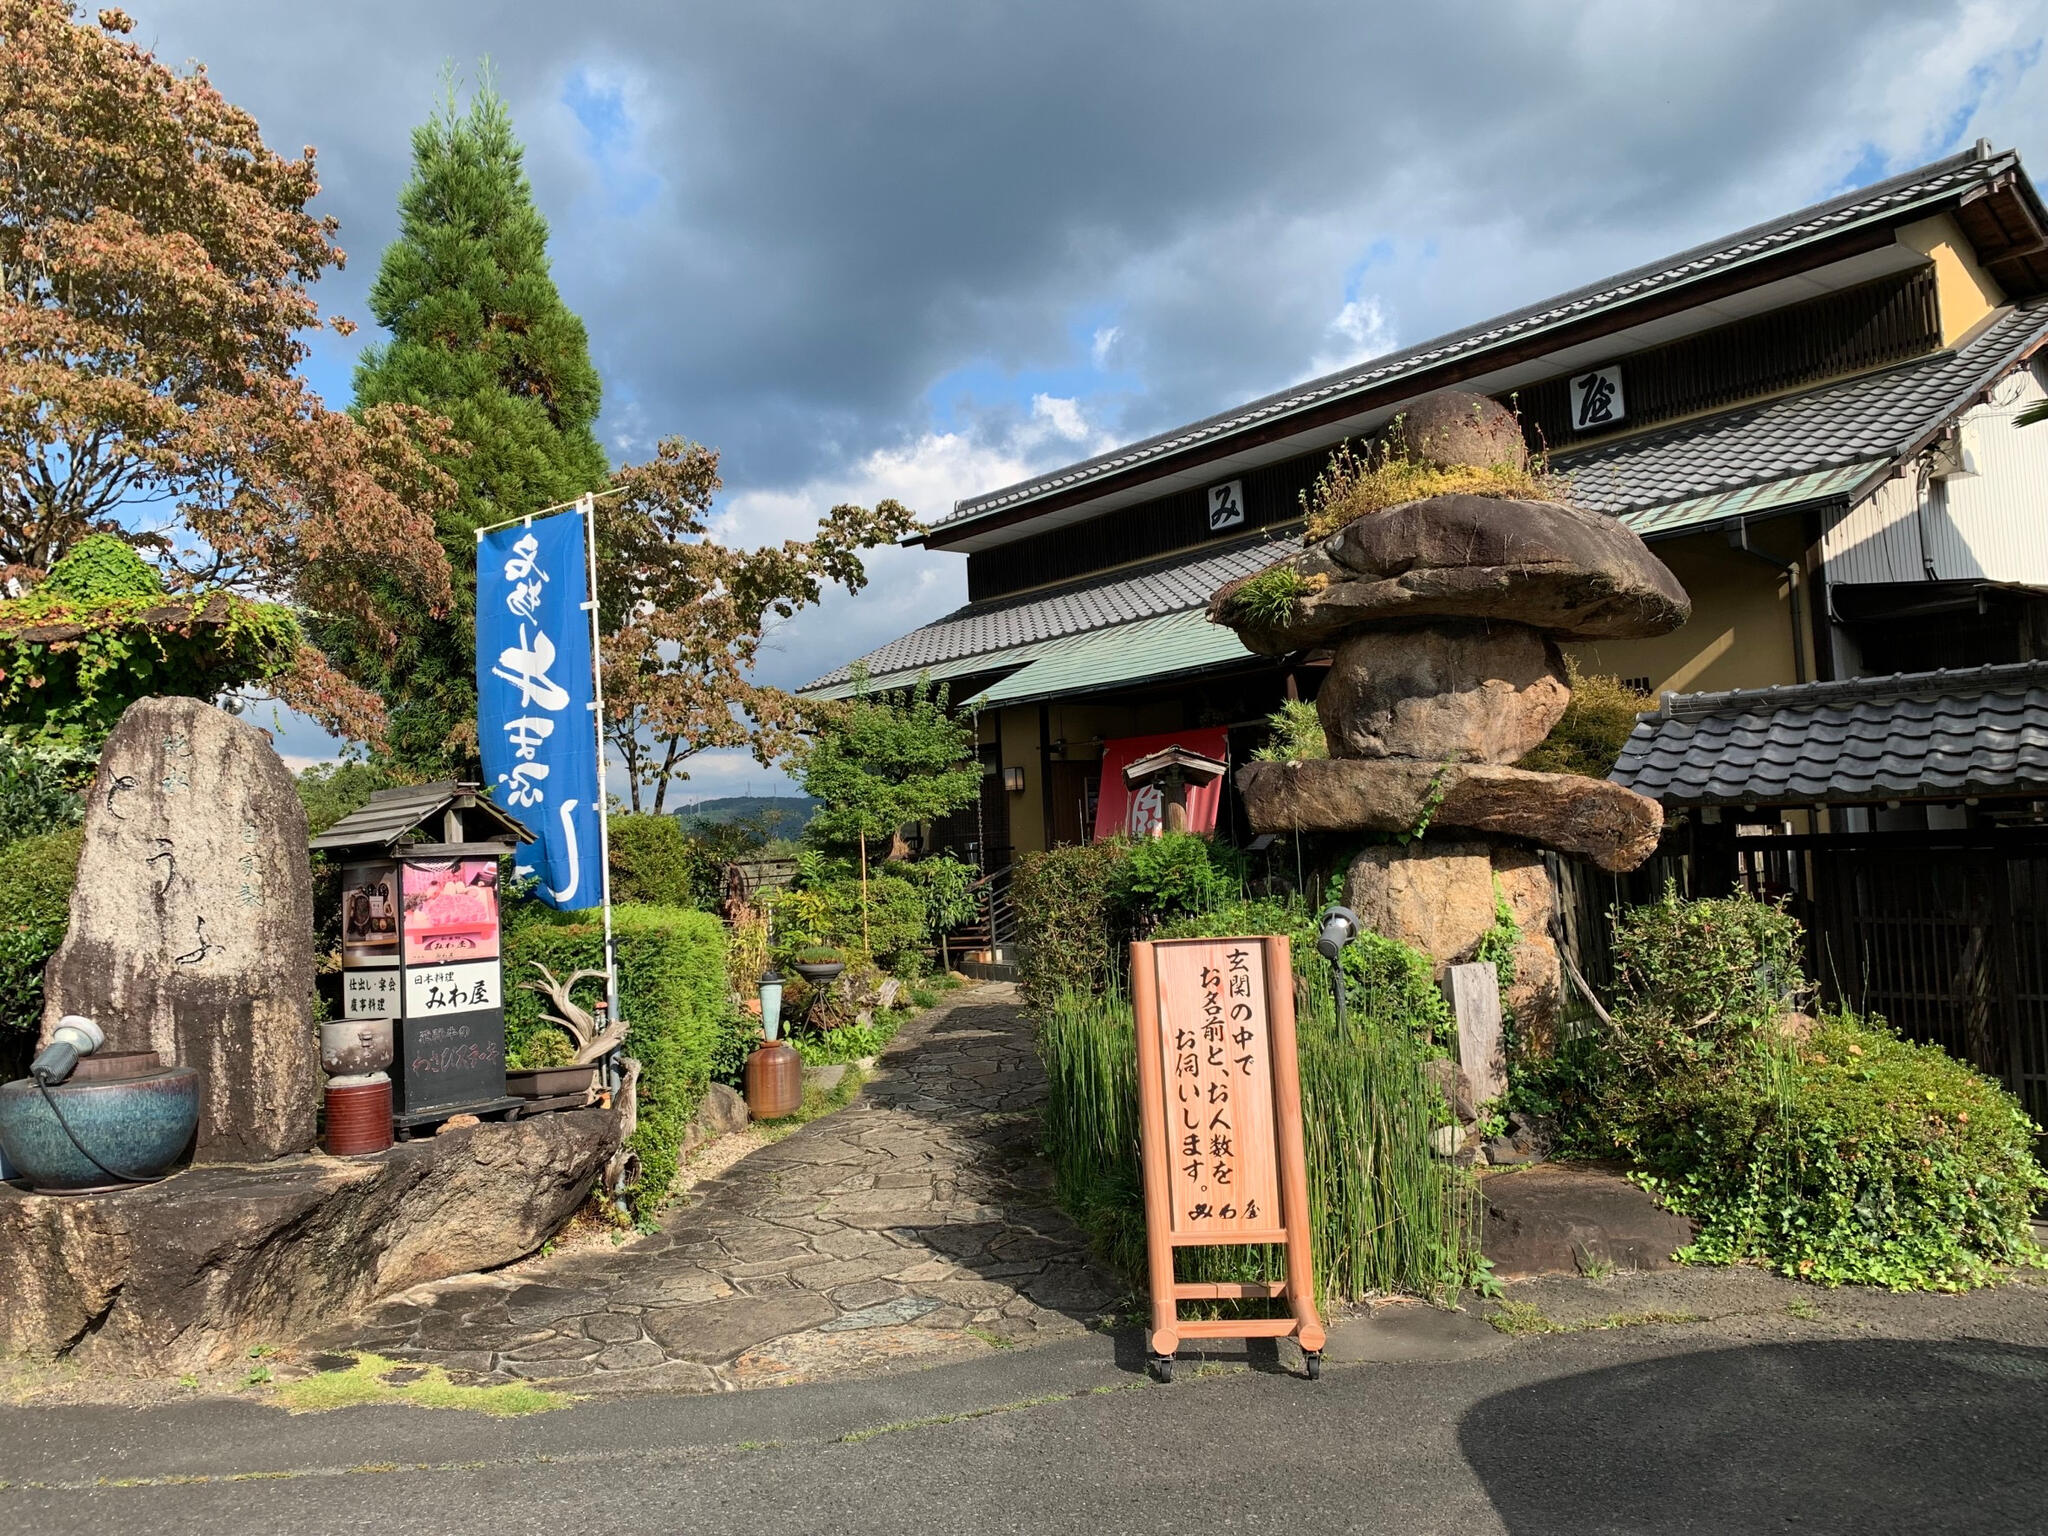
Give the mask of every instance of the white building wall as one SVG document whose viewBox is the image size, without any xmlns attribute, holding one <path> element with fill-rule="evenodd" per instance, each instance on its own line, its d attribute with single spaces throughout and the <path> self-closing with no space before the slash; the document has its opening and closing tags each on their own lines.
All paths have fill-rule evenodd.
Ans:
<svg viewBox="0 0 2048 1536">
<path fill-rule="evenodd" d="M 1929 481 L 1924 463 L 1915 463 L 1856 506 L 1829 530 L 1822 542 L 1829 582 L 1840 584 L 1978 579 L 2048 586 L 2048 423 L 2016 428 L 2012 419 L 2028 405 L 2048 398 L 2040 363 L 2014 371 L 1994 387 L 1989 401 L 1964 413 L 1963 430 L 1977 473 Z"/>
</svg>

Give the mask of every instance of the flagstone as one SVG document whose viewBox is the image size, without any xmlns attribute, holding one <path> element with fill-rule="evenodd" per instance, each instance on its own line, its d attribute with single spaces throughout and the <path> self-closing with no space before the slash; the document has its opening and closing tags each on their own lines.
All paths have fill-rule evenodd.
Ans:
<svg viewBox="0 0 2048 1536">
<path fill-rule="evenodd" d="M 561 1380 L 572 1392 L 708 1391 L 920 1367 L 1081 1330 L 1117 1290 L 1090 1262 L 1084 1237 L 1047 1200 L 1051 1173 L 1037 1153 L 1037 1111 L 1045 1092 L 1026 1021 L 1003 996 L 985 990 L 911 1023 L 852 1105 L 742 1159 L 719 1177 L 697 1185 L 656 1234 L 614 1248 L 599 1245 L 451 1287 L 408 1311 L 390 1310 L 322 1335 L 329 1348 L 346 1349 L 374 1336 L 411 1361 L 446 1360 L 493 1380 Z"/>
</svg>

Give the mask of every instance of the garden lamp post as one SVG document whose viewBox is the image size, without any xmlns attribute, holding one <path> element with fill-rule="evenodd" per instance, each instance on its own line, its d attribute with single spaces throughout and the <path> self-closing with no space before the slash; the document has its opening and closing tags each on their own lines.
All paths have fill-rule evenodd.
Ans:
<svg viewBox="0 0 2048 1536">
<path fill-rule="evenodd" d="M 1342 965 L 1342 951 L 1359 933 L 1359 920 L 1355 912 L 1345 906 L 1333 904 L 1318 915 L 1317 952 L 1331 964 L 1338 1030 L 1342 1034 L 1348 1027 L 1346 987 Z"/>
</svg>

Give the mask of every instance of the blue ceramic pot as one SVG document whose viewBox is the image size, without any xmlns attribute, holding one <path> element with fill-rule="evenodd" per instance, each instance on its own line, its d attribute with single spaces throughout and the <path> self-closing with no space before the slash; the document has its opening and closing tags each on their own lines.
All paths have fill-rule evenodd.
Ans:
<svg viewBox="0 0 2048 1536">
<path fill-rule="evenodd" d="M 21 1079 L 0 1086 L 0 1144 L 18 1176 L 40 1192 L 61 1193 L 121 1187 L 127 1181 L 155 1178 L 171 1170 L 192 1140 L 199 1118 L 199 1074 L 193 1068 L 144 1064 L 135 1075 L 78 1076 L 49 1090 L 50 1101 L 32 1079 Z M 103 1069 L 114 1064 L 104 1059 L 94 1064 Z M 52 1100 L 64 1123 L 52 1113 Z"/>
</svg>

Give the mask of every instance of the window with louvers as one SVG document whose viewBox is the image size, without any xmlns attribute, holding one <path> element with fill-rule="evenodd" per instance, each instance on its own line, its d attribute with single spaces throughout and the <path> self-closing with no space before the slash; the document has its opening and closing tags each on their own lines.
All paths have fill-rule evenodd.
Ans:
<svg viewBox="0 0 2048 1536">
<path fill-rule="evenodd" d="M 1939 346 L 1940 334 L 1932 266 L 1745 319 L 1712 331 L 1606 362 L 1620 366 L 1628 411 L 1619 429 L 1632 432 L 1674 418 L 1922 356 Z M 1563 449 L 1573 443 L 1568 375 L 1520 389 L 1507 402 L 1520 413 L 1531 448 Z"/>
</svg>

